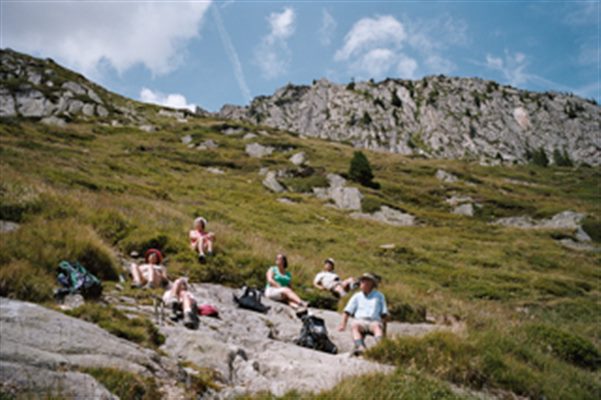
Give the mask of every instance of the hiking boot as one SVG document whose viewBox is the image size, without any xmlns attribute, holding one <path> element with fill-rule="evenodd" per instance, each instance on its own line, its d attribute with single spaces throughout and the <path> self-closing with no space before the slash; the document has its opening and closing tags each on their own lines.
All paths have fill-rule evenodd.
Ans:
<svg viewBox="0 0 601 400">
<path fill-rule="evenodd" d="M 362 355 L 366 350 L 366 348 L 362 346 L 355 346 L 351 352 L 350 355 L 353 356 L 358 357 Z"/>
<path fill-rule="evenodd" d="M 191 311 L 185 313 L 183 322 L 185 327 L 189 329 L 194 329 L 198 328 L 198 315 Z"/>
<path fill-rule="evenodd" d="M 297 309 L 295 315 L 296 313 L 297 318 L 301 319 L 306 316 L 308 315 L 308 309 L 303 307 L 301 307 Z"/>
<path fill-rule="evenodd" d="M 206 261 L 206 256 L 203 254 L 199 254 L 198 259 L 199 263 L 204 264 L 206 264 L 207 260 Z"/>
</svg>

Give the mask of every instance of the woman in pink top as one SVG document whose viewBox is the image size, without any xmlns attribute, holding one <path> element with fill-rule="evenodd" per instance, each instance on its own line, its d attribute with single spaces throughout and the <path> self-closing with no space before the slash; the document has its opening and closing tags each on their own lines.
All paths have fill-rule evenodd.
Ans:
<svg viewBox="0 0 601 400">
<path fill-rule="evenodd" d="M 149 249 L 145 254 L 145 263 L 140 265 L 133 263 L 131 265 L 130 270 L 133 280 L 132 287 L 140 287 L 144 286 L 154 288 L 162 286 L 168 283 L 168 279 L 165 267 L 162 264 L 163 257 L 160 251 L 156 249 Z"/>
<path fill-rule="evenodd" d="M 207 220 L 201 217 L 199 217 L 194 220 L 194 229 L 190 231 L 189 236 L 191 249 L 198 253 L 198 260 L 202 263 L 206 263 L 206 255 L 212 256 L 213 252 L 213 244 L 215 240 L 215 236 L 214 233 L 206 231 Z"/>
</svg>

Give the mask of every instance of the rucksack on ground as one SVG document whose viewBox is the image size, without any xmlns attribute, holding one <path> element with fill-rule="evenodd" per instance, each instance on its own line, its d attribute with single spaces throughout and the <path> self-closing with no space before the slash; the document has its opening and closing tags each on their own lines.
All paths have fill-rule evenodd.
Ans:
<svg viewBox="0 0 601 400">
<path fill-rule="evenodd" d="M 234 300 L 240 308 L 246 309 L 262 313 L 265 313 L 271 308 L 261 303 L 261 299 L 262 295 L 260 291 L 254 288 L 244 287 L 242 296 L 238 297 L 234 295 Z"/>
<path fill-rule="evenodd" d="M 85 298 L 98 298 L 102 293 L 102 285 L 101 281 L 78 262 L 71 263 L 67 261 L 61 261 L 58 266 L 57 279 L 61 286 L 55 292 L 55 297 L 61 301 L 67 294 L 80 294 Z"/>
<path fill-rule="evenodd" d="M 301 329 L 300 336 L 293 342 L 297 345 L 308 348 L 333 354 L 337 354 L 338 350 L 335 344 L 329 339 L 324 319 L 311 315 L 305 315 L 301 317 L 303 324 Z"/>
</svg>

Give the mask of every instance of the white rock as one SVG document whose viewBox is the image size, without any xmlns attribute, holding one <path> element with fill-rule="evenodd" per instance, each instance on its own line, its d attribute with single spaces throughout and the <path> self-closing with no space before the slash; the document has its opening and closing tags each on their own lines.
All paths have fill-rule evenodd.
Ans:
<svg viewBox="0 0 601 400">
<path fill-rule="evenodd" d="M 98 94 L 91 89 L 88 89 L 87 93 L 88 97 L 94 101 L 95 102 L 101 104 L 103 103 L 101 98 L 98 95 Z"/>
<path fill-rule="evenodd" d="M 348 210 L 361 210 L 361 202 L 363 197 L 359 189 L 351 187 L 335 187 L 330 189 L 328 194 L 338 208 Z"/>
<path fill-rule="evenodd" d="M 58 117 L 52 116 L 48 116 L 50 117 L 44 117 L 40 122 L 46 125 L 54 126 L 63 127 L 66 125 L 66 121 L 63 119 Z"/>
<path fill-rule="evenodd" d="M 63 89 L 68 90 L 75 94 L 80 95 L 85 95 L 86 91 L 82 86 L 77 83 L 72 81 L 70 81 L 63 83 L 62 88 Z"/>
<path fill-rule="evenodd" d="M 191 144 L 193 140 L 192 136 L 190 135 L 186 135 L 181 138 L 181 142 L 186 145 Z"/>
<path fill-rule="evenodd" d="M 15 231 L 20 228 L 20 224 L 14 222 L 2 220 L 0 220 L 0 233 L 7 233 Z"/>
<path fill-rule="evenodd" d="M 87 116 L 94 116 L 94 110 L 95 106 L 94 105 L 90 103 L 85 103 L 82 109 L 83 114 Z"/>
<path fill-rule="evenodd" d="M 256 134 L 252 133 L 248 132 L 250 133 L 248 133 L 243 136 L 243 140 L 250 140 L 256 138 L 257 136 Z"/>
<path fill-rule="evenodd" d="M 267 173 L 265 178 L 262 183 L 267 188 L 273 192 L 278 193 L 282 192 L 285 190 L 283 186 L 277 181 L 275 172 L 271 171 Z"/>
<path fill-rule="evenodd" d="M 466 216 L 471 217 L 473 217 L 474 213 L 474 208 L 472 203 L 467 203 L 456 206 L 452 212 L 453 214 Z"/>
<path fill-rule="evenodd" d="M 252 157 L 259 158 L 263 157 L 264 156 L 272 154 L 275 149 L 272 147 L 268 146 L 264 146 L 258 143 L 252 143 L 246 145 L 245 150 L 248 155 Z"/>
<path fill-rule="evenodd" d="M 454 183 L 458 181 L 459 180 L 456 176 L 441 169 L 438 169 L 436 173 L 436 178 L 441 181 L 447 183 Z"/>
<path fill-rule="evenodd" d="M 295 154 L 289 159 L 294 165 L 300 166 L 304 164 L 306 160 L 305 154 L 304 152 L 300 152 Z"/>
<path fill-rule="evenodd" d="M 14 99 L 12 95 L 9 91 L 4 89 L 0 89 L 0 116 L 6 117 L 9 116 L 16 116 L 16 112 L 15 103 Z"/>
<path fill-rule="evenodd" d="M 214 167 L 209 167 L 208 166 L 207 171 L 213 174 L 220 175 L 224 174 L 226 172 L 218 168 Z"/>
<path fill-rule="evenodd" d="M 148 124 L 144 124 L 137 127 L 141 130 L 145 132 L 151 133 L 156 131 L 156 128 L 152 125 Z"/>
<path fill-rule="evenodd" d="M 387 206 L 382 206 L 379 211 L 371 214 L 367 213 L 352 213 L 350 217 L 357 219 L 366 219 L 380 222 L 395 226 L 412 226 L 416 225 L 416 220 L 413 215 L 396 210 Z"/>
<path fill-rule="evenodd" d="M 96 111 L 97 115 L 103 118 L 107 117 L 109 114 L 108 110 L 103 106 L 101 105 L 97 105 L 96 107 Z"/>
</svg>

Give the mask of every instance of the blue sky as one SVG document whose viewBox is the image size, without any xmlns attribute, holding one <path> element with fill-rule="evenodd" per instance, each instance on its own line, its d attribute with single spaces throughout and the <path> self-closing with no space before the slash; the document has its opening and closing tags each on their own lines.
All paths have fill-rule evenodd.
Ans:
<svg viewBox="0 0 601 400">
<path fill-rule="evenodd" d="M 287 83 L 306 84 L 323 77 L 338 83 L 372 78 L 377 81 L 387 77 L 416 79 L 433 74 L 491 79 L 518 87 L 539 91 L 569 91 L 601 103 L 600 82 L 600 5 L 599 1 L 303 1 L 126 1 L 2 1 L 0 7 L 1 21 L 0 46 L 54 59 L 118 93 L 137 99 L 180 107 L 197 105 L 214 112 L 224 104 L 246 104 L 253 96 L 270 94 Z"/>
</svg>

